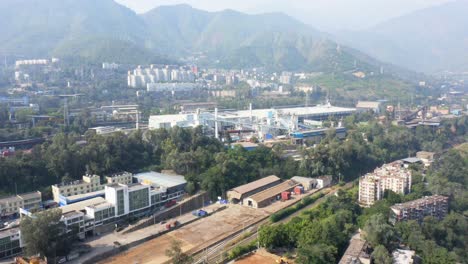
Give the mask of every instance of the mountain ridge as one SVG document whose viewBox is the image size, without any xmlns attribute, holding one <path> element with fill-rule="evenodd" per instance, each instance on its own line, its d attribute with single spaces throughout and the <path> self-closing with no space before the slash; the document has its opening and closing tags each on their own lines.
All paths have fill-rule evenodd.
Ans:
<svg viewBox="0 0 468 264">
<path fill-rule="evenodd" d="M 437 6 L 427 8 L 403 15 L 378 24 L 364 31 L 338 32 L 336 40 L 363 51 L 378 59 L 403 66 L 416 71 L 433 72 L 446 71 L 468 71 L 468 56 L 466 52 L 468 48 L 468 15 L 468 1 L 454 1 Z"/>
<path fill-rule="evenodd" d="M 353 69 L 353 65 L 359 65 L 360 69 L 376 72 L 382 63 L 356 50 L 335 43 L 325 34 L 283 13 L 269 13 L 253 15 L 231 10 L 212 12 L 196 9 L 188 5 L 162 6 L 138 15 L 133 11 L 111 0 L 78 0 L 5 0 L 0 3 L 0 24 L 7 26 L 0 28 L 0 51 L 11 51 L 29 56 L 76 56 L 96 61 L 110 61 L 139 64 L 154 63 L 162 58 L 156 54 L 168 54 L 180 57 L 188 56 L 196 52 L 207 53 L 211 61 L 220 60 L 220 64 L 211 65 L 229 68 L 242 67 L 266 67 L 277 70 L 349 71 Z"/>
</svg>

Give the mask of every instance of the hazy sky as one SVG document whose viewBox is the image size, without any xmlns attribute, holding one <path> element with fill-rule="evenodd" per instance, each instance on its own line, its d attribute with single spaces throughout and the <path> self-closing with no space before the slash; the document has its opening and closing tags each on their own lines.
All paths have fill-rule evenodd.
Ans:
<svg viewBox="0 0 468 264">
<path fill-rule="evenodd" d="M 229 8 L 249 13 L 256 13 L 280 11 L 284 12 L 301 20 L 304 22 L 324 31 L 331 31 L 341 29 L 364 29 L 383 21 L 389 18 L 401 15 L 419 9 L 451 1 L 452 0 L 115 0 L 133 9 L 138 13 L 142 13 L 160 5 L 169 5 L 182 3 L 186 3 L 203 10 L 216 11 Z"/>
</svg>

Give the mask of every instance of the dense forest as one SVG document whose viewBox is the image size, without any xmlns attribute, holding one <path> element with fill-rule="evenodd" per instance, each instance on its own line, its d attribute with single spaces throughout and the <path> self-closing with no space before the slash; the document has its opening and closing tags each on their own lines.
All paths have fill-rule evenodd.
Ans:
<svg viewBox="0 0 468 264">
<path fill-rule="evenodd" d="M 107 174 L 124 170 L 134 172 L 149 170 L 173 169 L 178 173 L 185 176 L 188 182 L 187 190 L 192 193 L 200 189 L 206 190 L 214 197 L 221 195 L 232 187 L 249 182 L 268 175 L 275 174 L 283 178 L 289 178 L 295 175 L 312 176 L 327 174 L 333 175 L 337 181 L 350 181 L 384 163 L 413 155 L 419 150 L 442 151 L 458 141 L 462 142 L 466 136 L 467 117 L 445 121 L 438 130 L 421 127 L 413 130 L 388 124 L 382 125 L 372 121 L 363 124 L 359 116 L 351 116 L 345 121 L 350 130 L 345 140 L 339 140 L 333 132 L 314 147 L 301 147 L 302 160 L 298 162 L 283 155 L 283 146 L 279 145 L 269 148 L 261 146 L 251 152 L 237 146 L 225 146 L 215 139 L 204 135 L 202 127 L 191 129 L 174 128 L 169 130 L 137 131 L 127 135 L 120 133 L 104 135 L 85 134 L 84 138 L 78 134 L 68 133 L 59 133 L 50 140 L 34 148 L 31 153 L 18 152 L 14 157 L 1 158 L 0 167 L 1 193 L 12 193 L 17 187 L 18 193 L 40 189 L 46 193 L 49 185 L 62 181 L 68 181 L 81 178 L 84 173 L 93 173 L 103 176 Z"/>
</svg>

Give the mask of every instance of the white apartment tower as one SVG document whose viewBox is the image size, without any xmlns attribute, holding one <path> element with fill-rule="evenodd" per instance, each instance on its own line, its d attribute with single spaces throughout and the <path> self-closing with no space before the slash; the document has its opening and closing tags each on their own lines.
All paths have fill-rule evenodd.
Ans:
<svg viewBox="0 0 468 264">
<path fill-rule="evenodd" d="M 377 201 L 382 199 L 384 194 L 385 190 L 391 190 L 396 193 L 401 194 L 406 194 L 410 192 L 411 188 L 411 174 L 410 170 L 404 167 L 402 161 L 398 161 L 386 164 L 381 167 L 374 170 L 374 172 L 364 175 L 359 182 L 359 203 L 365 207 L 370 207 Z"/>
</svg>

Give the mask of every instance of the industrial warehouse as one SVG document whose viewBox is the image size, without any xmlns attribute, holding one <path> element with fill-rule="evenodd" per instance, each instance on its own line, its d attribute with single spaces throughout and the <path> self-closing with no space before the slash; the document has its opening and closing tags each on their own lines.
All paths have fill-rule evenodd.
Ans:
<svg viewBox="0 0 468 264">
<path fill-rule="evenodd" d="M 288 180 L 283 181 L 278 177 L 274 175 L 271 175 L 250 183 L 233 188 L 227 192 L 227 197 L 230 202 L 235 203 L 254 208 L 262 208 L 280 200 L 284 201 L 290 199 L 292 194 L 298 195 L 313 189 L 321 189 L 330 186 L 332 178 L 331 176 L 323 176 L 316 178 L 311 178 L 296 176 Z"/>
<path fill-rule="evenodd" d="M 332 117 L 339 120 L 356 112 L 355 108 L 346 108 L 333 106 L 329 103 L 326 104 L 309 107 L 300 107 L 269 109 L 253 109 L 251 104 L 249 110 L 233 111 L 219 111 L 216 107 L 214 112 L 198 109 L 193 112 L 170 115 L 154 115 L 149 117 L 149 128 L 153 129 L 177 127 L 193 127 L 202 126 L 217 138 L 223 137 L 229 134 L 231 140 L 236 141 L 245 139 L 254 136 L 261 140 L 273 139 L 279 136 L 285 136 L 293 138 L 299 143 L 307 138 L 316 141 L 326 134 L 327 129 L 324 129 L 321 121 L 328 120 Z M 346 130 L 338 124 L 337 133 L 340 137 L 344 137 Z"/>
</svg>

